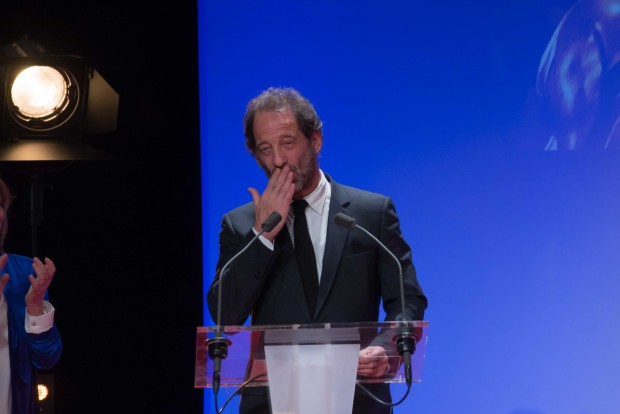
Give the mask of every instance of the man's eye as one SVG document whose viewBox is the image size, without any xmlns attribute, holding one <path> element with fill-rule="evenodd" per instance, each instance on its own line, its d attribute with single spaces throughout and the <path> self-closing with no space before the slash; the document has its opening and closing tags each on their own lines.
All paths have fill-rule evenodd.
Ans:
<svg viewBox="0 0 620 414">
<path fill-rule="evenodd" d="M 261 154 L 268 154 L 270 152 L 271 148 L 269 147 L 260 147 L 259 150 Z"/>
</svg>

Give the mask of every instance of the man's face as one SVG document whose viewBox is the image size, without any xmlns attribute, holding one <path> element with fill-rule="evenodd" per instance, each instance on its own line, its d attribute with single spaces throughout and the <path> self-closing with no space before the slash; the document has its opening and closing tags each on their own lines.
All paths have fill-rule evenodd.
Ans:
<svg viewBox="0 0 620 414">
<path fill-rule="evenodd" d="M 315 189 L 319 181 L 318 163 L 317 156 L 322 144 L 322 138 L 320 132 L 314 132 L 310 141 L 305 137 L 299 128 L 295 118 L 289 109 L 285 111 L 269 111 L 256 113 L 254 124 L 254 134 L 256 138 L 256 151 L 255 156 L 258 163 L 270 178 L 276 168 L 281 168 L 287 164 L 294 174 L 295 192 L 294 198 L 300 198 L 308 194 Z"/>
</svg>

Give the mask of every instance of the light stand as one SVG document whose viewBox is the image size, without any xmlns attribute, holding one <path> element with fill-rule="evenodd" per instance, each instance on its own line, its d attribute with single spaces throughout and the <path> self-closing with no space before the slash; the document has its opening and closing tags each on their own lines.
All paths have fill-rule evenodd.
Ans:
<svg viewBox="0 0 620 414">
<path fill-rule="evenodd" d="M 2 169 L 11 169 L 30 175 L 29 224 L 30 228 L 32 257 L 37 257 L 39 248 L 38 231 L 43 221 L 45 180 L 42 174 L 52 166 L 56 171 L 76 161 L 113 160 L 111 155 L 84 142 L 86 135 L 103 134 L 116 131 L 119 100 L 119 96 L 95 69 L 91 67 L 86 59 L 72 55 L 50 55 L 37 43 L 24 38 L 0 48 L 0 164 Z M 53 399 L 37 405 L 39 412 L 53 413 Z"/>
<path fill-rule="evenodd" d="M 38 238 L 37 235 L 38 227 L 42 224 L 43 216 L 43 201 L 44 179 L 37 174 L 31 174 L 30 193 L 30 221 L 29 221 L 31 229 L 31 253 L 32 257 L 37 257 Z"/>
</svg>

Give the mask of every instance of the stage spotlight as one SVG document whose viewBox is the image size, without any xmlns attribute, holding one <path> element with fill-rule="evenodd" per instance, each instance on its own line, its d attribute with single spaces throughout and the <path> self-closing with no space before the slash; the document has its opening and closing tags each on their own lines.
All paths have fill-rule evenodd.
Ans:
<svg viewBox="0 0 620 414">
<path fill-rule="evenodd" d="M 25 52 L 6 57 L 0 55 L 0 123 L 0 161 L 56 161 L 108 158 L 107 154 L 85 143 L 85 137 L 116 131 L 119 96 L 95 69 L 83 57 L 71 55 L 53 55 L 42 53 L 31 55 Z M 12 50 L 6 47 L 2 50 Z"/>
<path fill-rule="evenodd" d="M 37 387 L 38 395 L 36 403 L 37 411 L 38 414 L 54 414 L 55 410 L 54 403 L 54 376 L 47 374 L 41 374 L 39 373 L 37 377 Z"/>
<path fill-rule="evenodd" d="M 61 125 L 73 115 L 77 106 L 79 95 L 71 74 L 50 66 L 29 66 L 15 76 L 8 98 L 9 104 L 6 108 L 17 124 L 30 131 L 51 131 Z"/>
<path fill-rule="evenodd" d="M 41 401 L 45 400 L 49 395 L 49 388 L 44 384 L 39 384 L 37 385 L 38 395 L 38 400 Z"/>
</svg>

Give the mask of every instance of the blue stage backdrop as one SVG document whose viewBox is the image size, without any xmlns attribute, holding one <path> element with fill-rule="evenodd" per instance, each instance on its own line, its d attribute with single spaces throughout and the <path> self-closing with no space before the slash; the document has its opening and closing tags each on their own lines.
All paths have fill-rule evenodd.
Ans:
<svg viewBox="0 0 620 414">
<path fill-rule="evenodd" d="M 266 178 L 244 147 L 242 120 L 246 102 L 268 86 L 293 86 L 310 99 L 325 123 L 321 167 L 338 181 L 392 196 L 401 219 L 402 229 L 411 246 L 420 281 L 429 299 L 429 336 L 422 382 L 414 384 L 406 403 L 394 409 L 396 413 L 441 414 L 575 414 L 620 412 L 620 322 L 620 136 L 618 94 L 620 90 L 620 0 L 478 2 L 366 1 L 269 1 L 239 2 L 199 0 L 201 123 L 204 236 L 204 290 L 211 283 L 217 258 L 220 218 L 226 211 L 251 200 L 247 187 L 265 188 Z M 210 388 L 205 394 L 205 413 L 213 413 Z M 402 395 L 405 386 L 393 385 L 394 395 Z M 205 308 L 205 326 L 213 323 Z"/>
</svg>

